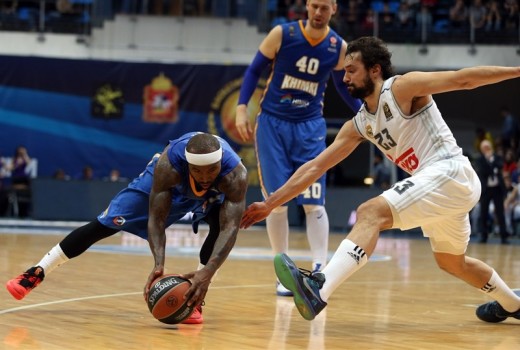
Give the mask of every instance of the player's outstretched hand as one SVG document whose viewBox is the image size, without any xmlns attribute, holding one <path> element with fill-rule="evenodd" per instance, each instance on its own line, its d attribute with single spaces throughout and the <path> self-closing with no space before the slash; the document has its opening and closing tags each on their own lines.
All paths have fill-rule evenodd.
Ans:
<svg viewBox="0 0 520 350">
<path fill-rule="evenodd" d="M 187 305 L 201 305 L 204 300 L 213 276 L 214 275 L 205 268 L 203 269 L 180 275 L 182 278 L 190 280 L 192 284 L 185 294 L 185 298 L 187 301 Z"/>
<path fill-rule="evenodd" d="M 255 202 L 248 206 L 248 207 L 245 211 L 242 217 L 241 221 L 240 228 L 247 228 L 256 223 L 263 220 L 270 214 L 271 210 L 264 202 Z"/>
<path fill-rule="evenodd" d="M 148 293 L 150 289 L 152 282 L 156 280 L 156 279 L 164 274 L 164 267 L 160 266 L 162 267 L 154 267 L 154 268 L 150 274 L 144 288 L 143 295 L 145 300 L 147 299 Z"/>
</svg>

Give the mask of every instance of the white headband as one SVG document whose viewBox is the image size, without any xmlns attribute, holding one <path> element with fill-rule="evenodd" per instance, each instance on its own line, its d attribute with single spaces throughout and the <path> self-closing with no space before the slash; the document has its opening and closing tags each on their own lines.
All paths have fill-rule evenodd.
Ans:
<svg viewBox="0 0 520 350">
<path fill-rule="evenodd" d="M 213 152 L 200 154 L 191 153 L 185 150 L 185 154 L 187 162 L 193 165 L 200 166 L 208 165 L 213 164 L 219 162 L 222 158 L 222 146 L 219 149 Z"/>
</svg>

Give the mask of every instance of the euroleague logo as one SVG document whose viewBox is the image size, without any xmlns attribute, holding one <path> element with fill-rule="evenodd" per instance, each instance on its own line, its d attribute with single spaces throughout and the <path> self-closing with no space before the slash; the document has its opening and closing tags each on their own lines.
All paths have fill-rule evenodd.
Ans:
<svg viewBox="0 0 520 350">
<path fill-rule="evenodd" d="M 231 140 L 237 144 L 244 146 L 252 145 L 253 140 L 243 141 L 240 136 L 236 127 L 236 108 L 243 79 L 239 78 L 231 81 L 226 84 L 219 90 L 211 103 L 208 119 L 208 132 L 215 134 L 221 134 L 219 130 L 223 131 Z M 250 124 L 253 126 L 260 107 L 260 102 L 265 86 L 265 79 L 260 79 L 248 105 L 248 115 Z"/>
<path fill-rule="evenodd" d="M 166 305 L 173 308 L 177 306 L 178 305 L 178 301 L 177 297 L 173 296 L 169 296 L 166 301 Z"/>
<path fill-rule="evenodd" d="M 113 223 L 118 226 L 123 226 L 125 224 L 126 220 L 124 217 L 120 216 L 113 218 Z"/>
</svg>

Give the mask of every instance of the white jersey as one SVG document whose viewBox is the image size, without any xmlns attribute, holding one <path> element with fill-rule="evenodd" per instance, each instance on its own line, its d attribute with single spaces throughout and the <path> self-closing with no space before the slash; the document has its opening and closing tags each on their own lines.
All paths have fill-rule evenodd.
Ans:
<svg viewBox="0 0 520 350">
<path fill-rule="evenodd" d="M 439 160 L 448 159 L 462 154 L 462 150 L 457 144 L 451 131 L 445 122 L 436 104 L 433 100 L 426 106 L 412 115 L 408 116 L 404 115 L 397 104 L 391 90 L 391 86 L 397 77 L 393 77 L 384 81 L 377 110 L 375 114 L 368 113 L 364 104 L 353 120 L 358 131 L 362 136 L 376 145 L 392 162 L 411 175 Z"/>
</svg>

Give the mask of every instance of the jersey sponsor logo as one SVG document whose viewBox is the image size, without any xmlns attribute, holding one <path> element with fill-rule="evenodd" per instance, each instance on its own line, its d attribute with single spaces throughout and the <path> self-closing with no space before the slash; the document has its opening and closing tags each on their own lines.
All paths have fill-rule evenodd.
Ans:
<svg viewBox="0 0 520 350">
<path fill-rule="evenodd" d="M 293 99 L 292 95 L 290 94 L 286 94 L 281 97 L 280 102 L 282 104 L 290 104 L 294 106 L 294 107 L 303 108 L 308 107 L 310 103 L 309 101 L 302 99 Z"/>
<path fill-rule="evenodd" d="M 123 226 L 125 224 L 126 220 L 124 217 L 120 216 L 113 218 L 113 223 L 118 226 Z"/>
<path fill-rule="evenodd" d="M 297 78 L 291 76 L 286 74 L 284 77 L 281 87 L 283 89 L 292 89 L 302 91 L 308 93 L 313 96 L 317 96 L 318 86 L 318 82 L 312 82 Z"/>
<path fill-rule="evenodd" d="M 337 52 L 337 41 L 336 37 L 330 37 L 330 44 L 329 48 L 327 48 L 328 51 L 333 52 Z"/>
<path fill-rule="evenodd" d="M 174 123 L 178 120 L 179 89 L 173 84 L 171 80 L 162 73 L 160 75 L 153 79 L 151 83 L 144 87 L 143 120 L 147 122 Z"/>
<path fill-rule="evenodd" d="M 373 132 L 371 125 L 367 125 L 365 129 L 365 131 L 368 137 L 372 138 L 374 137 Z"/>
<path fill-rule="evenodd" d="M 389 107 L 387 103 L 385 102 L 383 106 L 383 111 L 385 115 L 386 120 L 387 122 L 394 118 Z"/>
<path fill-rule="evenodd" d="M 414 150 L 413 147 L 411 147 L 407 150 L 395 160 L 395 164 L 402 168 L 404 170 L 410 173 L 412 172 L 419 167 L 419 160 L 416 155 Z"/>
</svg>

